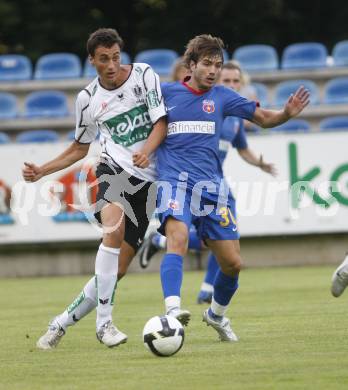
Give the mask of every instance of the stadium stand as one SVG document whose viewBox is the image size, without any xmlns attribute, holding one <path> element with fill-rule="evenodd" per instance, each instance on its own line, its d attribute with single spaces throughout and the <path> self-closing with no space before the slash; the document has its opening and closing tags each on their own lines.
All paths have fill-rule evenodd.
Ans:
<svg viewBox="0 0 348 390">
<path fill-rule="evenodd" d="M 324 103 L 327 104 L 343 104 L 348 103 L 348 77 L 339 77 L 334 79 L 333 79 L 326 84 L 324 96 Z"/>
<path fill-rule="evenodd" d="M 70 53 L 54 53 L 41 56 L 35 66 L 34 79 L 39 80 L 66 79 L 80 78 L 82 70 L 80 60 L 77 55 Z"/>
<path fill-rule="evenodd" d="M 281 69 L 310 69 L 325 68 L 327 65 L 327 57 L 328 55 L 326 47 L 322 44 L 317 42 L 308 42 L 304 43 L 298 43 L 292 44 L 286 47 L 283 52 L 281 63 Z"/>
<path fill-rule="evenodd" d="M 17 117 L 18 114 L 17 109 L 17 99 L 15 95 L 11 93 L 1 92 L 0 93 L 0 119 L 11 119 Z"/>
<path fill-rule="evenodd" d="M 1 82 L 5 81 L 9 81 L 28 80 L 32 78 L 32 66 L 31 62 L 27 56 L 21 55 L 12 55 L 0 55 L 0 80 Z"/>
<path fill-rule="evenodd" d="M 6 133 L 2 132 L 0 132 L 0 144 L 6 144 L 11 142 L 10 138 Z"/>
<path fill-rule="evenodd" d="M 59 137 L 58 133 L 52 130 L 28 130 L 30 131 L 25 131 L 17 135 L 16 140 L 17 143 L 36 143 L 53 142 L 57 142 L 59 141 Z"/>
<path fill-rule="evenodd" d="M 279 126 L 270 129 L 271 132 L 309 132 L 311 128 L 310 124 L 308 121 L 301 119 L 293 119 Z"/>
<path fill-rule="evenodd" d="M 71 132 L 70 130 L 66 136 L 66 140 L 69 141 L 74 141 L 75 139 L 75 130 L 72 130 Z"/>
<path fill-rule="evenodd" d="M 280 83 L 276 86 L 274 100 L 274 106 L 281 106 L 285 104 L 291 94 L 295 92 L 302 85 L 309 90 L 311 95 L 310 100 L 311 104 L 319 104 L 319 92 L 318 88 L 315 83 L 309 80 L 292 80 L 286 81 Z"/>
<path fill-rule="evenodd" d="M 348 131 L 348 116 L 334 116 L 336 117 L 332 117 L 326 118 L 320 121 L 319 126 L 320 131 L 329 131 L 344 130 Z"/>
<path fill-rule="evenodd" d="M 62 92 L 58 91 L 39 91 L 37 92 L 33 92 L 26 97 L 25 104 L 25 116 L 33 118 L 34 117 L 61 117 L 68 116 L 69 114 L 66 95 Z"/>
<path fill-rule="evenodd" d="M 268 90 L 266 85 L 262 83 L 260 83 L 254 82 L 256 83 L 251 83 L 251 85 L 255 90 L 256 91 L 257 99 L 260 103 L 261 107 L 267 107 L 271 104 L 269 104 L 268 94 Z"/>
<path fill-rule="evenodd" d="M 233 59 L 238 61 L 241 65 L 242 68 L 249 72 L 260 71 L 269 71 L 273 70 L 278 69 L 279 65 L 279 61 L 278 56 L 276 50 L 272 46 L 266 45 L 245 45 L 237 48 L 233 54 Z"/>
<path fill-rule="evenodd" d="M 348 66 L 348 40 L 344 40 L 346 41 L 341 41 L 335 44 L 335 45 L 332 52 L 333 61 L 333 65 L 336 66 Z"/>
<path fill-rule="evenodd" d="M 178 55 L 175 51 L 167 49 L 155 49 L 151 50 L 145 50 L 138 53 L 135 58 L 134 62 L 139 63 L 147 63 L 152 66 L 156 73 L 163 76 L 169 76 L 172 70 L 173 65 L 175 61 L 178 57 Z"/>
</svg>

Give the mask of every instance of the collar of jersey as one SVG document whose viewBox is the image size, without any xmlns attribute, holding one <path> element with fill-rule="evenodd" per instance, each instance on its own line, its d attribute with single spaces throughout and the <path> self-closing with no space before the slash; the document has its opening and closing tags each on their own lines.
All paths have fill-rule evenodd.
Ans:
<svg viewBox="0 0 348 390">
<path fill-rule="evenodd" d="M 183 85 L 191 92 L 196 95 L 202 95 L 208 92 L 210 90 L 196 90 L 190 87 L 186 82 L 182 82 L 182 86 Z"/>
</svg>

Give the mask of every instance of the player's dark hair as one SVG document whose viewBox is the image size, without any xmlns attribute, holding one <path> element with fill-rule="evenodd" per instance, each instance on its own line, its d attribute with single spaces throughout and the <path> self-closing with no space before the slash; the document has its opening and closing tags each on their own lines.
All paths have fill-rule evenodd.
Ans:
<svg viewBox="0 0 348 390">
<path fill-rule="evenodd" d="M 93 57 L 96 49 L 100 46 L 108 48 L 112 47 L 114 44 L 118 44 L 121 50 L 123 47 L 123 40 L 115 29 L 107 28 L 101 28 L 90 34 L 89 38 L 87 42 L 87 51 L 89 55 Z"/>
<path fill-rule="evenodd" d="M 209 34 L 204 34 L 195 37 L 188 42 L 184 56 L 184 61 L 189 68 L 191 61 L 197 63 L 201 58 L 206 56 L 211 57 L 220 56 L 223 62 L 223 54 L 224 44 L 222 40 Z"/>
</svg>

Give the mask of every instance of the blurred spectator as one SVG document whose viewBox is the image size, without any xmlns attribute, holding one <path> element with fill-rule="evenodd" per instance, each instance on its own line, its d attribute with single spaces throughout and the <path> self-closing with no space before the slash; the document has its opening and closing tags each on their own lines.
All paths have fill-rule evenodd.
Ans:
<svg viewBox="0 0 348 390">
<path fill-rule="evenodd" d="M 189 76 L 190 78 L 190 70 L 189 70 L 184 62 L 182 57 L 179 57 L 175 64 L 174 64 L 172 73 L 171 78 L 172 81 L 188 81 L 186 80 Z"/>
</svg>

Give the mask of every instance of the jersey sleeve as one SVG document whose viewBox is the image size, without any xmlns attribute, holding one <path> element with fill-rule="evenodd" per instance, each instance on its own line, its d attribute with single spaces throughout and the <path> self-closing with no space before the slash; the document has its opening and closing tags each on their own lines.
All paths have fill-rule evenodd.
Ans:
<svg viewBox="0 0 348 390">
<path fill-rule="evenodd" d="M 150 66 L 145 69 L 143 77 L 144 84 L 146 96 L 145 98 L 151 120 L 153 124 L 157 122 L 160 118 L 167 115 L 163 97 L 161 89 L 159 77 L 153 70 Z"/>
<path fill-rule="evenodd" d="M 86 90 L 82 90 L 78 95 L 75 106 L 76 121 L 75 134 L 75 141 L 80 143 L 87 144 L 92 143 L 95 139 L 97 135 L 98 131 L 97 127 L 95 123 L 92 119 L 90 113 L 89 107 L 90 103 L 90 93 Z"/>
<path fill-rule="evenodd" d="M 239 128 L 235 138 L 233 139 L 232 143 L 231 143 L 234 148 L 241 149 L 247 149 L 248 147 L 247 139 L 245 131 L 244 123 L 243 119 L 239 118 L 238 117 L 239 127 Z"/>
<path fill-rule="evenodd" d="M 241 96 L 234 91 L 226 88 L 224 88 L 225 97 L 224 112 L 224 116 L 235 116 L 249 120 L 252 120 L 255 111 L 258 104 L 254 101 L 251 101 Z"/>
</svg>

